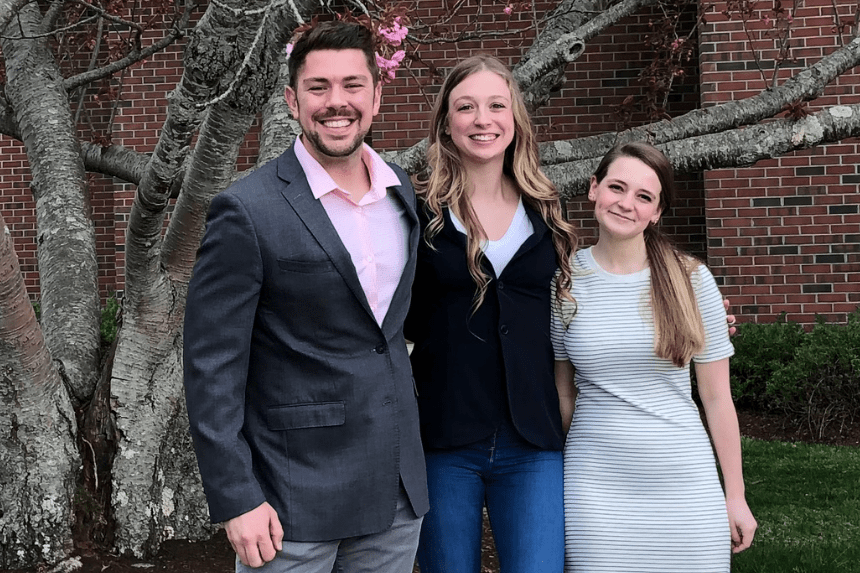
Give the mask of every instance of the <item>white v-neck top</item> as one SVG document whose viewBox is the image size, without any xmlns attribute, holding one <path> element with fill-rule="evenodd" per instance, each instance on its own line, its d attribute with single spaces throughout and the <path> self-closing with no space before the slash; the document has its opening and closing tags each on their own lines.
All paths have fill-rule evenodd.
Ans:
<svg viewBox="0 0 860 573">
<path fill-rule="evenodd" d="M 486 240 L 482 243 L 481 248 L 485 256 L 490 262 L 497 277 L 501 275 L 504 269 L 527 238 L 534 233 L 534 228 L 525 210 L 521 196 L 515 214 L 505 234 L 499 240 Z M 456 217 L 453 211 L 449 211 L 454 227 L 460 232 L 466 235 L 466 229 L 462 222 Z"/>
</svg>

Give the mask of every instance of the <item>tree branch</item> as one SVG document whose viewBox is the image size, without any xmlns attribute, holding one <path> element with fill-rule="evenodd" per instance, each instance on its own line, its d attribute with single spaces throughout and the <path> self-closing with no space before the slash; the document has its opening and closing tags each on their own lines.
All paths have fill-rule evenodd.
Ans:
<svg viewBox="0 0 860 573">
<path fill-rule="evenodd" d="M 686 138 L 657 145 L 670 159 L 676 172 L 691 172 L 721 168 L 749 166 L 761 160 L 782 156 L 791 152 L 838 141 L 860 135 L 860 104 L 848 106 L 834 106 L 800 119 L 781 119 L 750 127 L 741 127 L 728 131 Z M 556 185 L 564 198 L 585 193 L 588 181 L 601 157 L 593 157 L 571 162 L 544 167 L 544 172 Z"/>
<path fill-rule="evenodd" d="M 4 31 L 7 26 L 22 7 L 34 0 L 2 0 L 0 3 L 0 34 Z"/>
<path fill-rule="evenodd" d="M 787 104 L 802 100 L 813 100 L 821 94 L 827 85 L 844 72 L 860 64 L 860 37 L 833 52 L 789 79 L 776 89 L 770 89 L 745 99 L 696 110 L 669 120 L 664 120 L 618 133 L 603 134 L 569 141 L 546 142 L 541 145 L 541 161 L 545 166 L 602 156 L 616 141 L 645 140 L 657 144 L 718 132 L 744 125 L 751 125 L 779 114 Z"/>
<path fill-rule="evenodd" d="M 83 73 L 64 80 L 65 89 L 70 92 L 81 86 L 111 75 L 148 57 L 153 54 L 161 51 L 185 34 L 193 9 L 197 6 L 197 2 L 189 2 L 179 22 L 174 25 L 164 38 L 142 50 L 133 50 L 125 57 L 104 67 Z"/>
</svg>

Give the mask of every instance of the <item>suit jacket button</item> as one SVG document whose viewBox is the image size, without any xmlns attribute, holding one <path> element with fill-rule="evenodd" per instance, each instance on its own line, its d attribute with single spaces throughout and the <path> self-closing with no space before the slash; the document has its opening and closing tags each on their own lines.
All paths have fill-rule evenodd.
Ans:
<svg viewBox="0 0 860 573">
<path fill-rule="evenodd" d="M 384 344 L 380 344 L 375 347 L 375 352 L 379 354 L 383 354 L 384 353 L 386 348 Z"/>
<path fill-rule="evenodd" d="M 502 325 L 501 324 L 500 329 L 501 334 L 506 335 L 507 335 L 509 331 L 507 326 L 506 325 Z"/>
</svg>

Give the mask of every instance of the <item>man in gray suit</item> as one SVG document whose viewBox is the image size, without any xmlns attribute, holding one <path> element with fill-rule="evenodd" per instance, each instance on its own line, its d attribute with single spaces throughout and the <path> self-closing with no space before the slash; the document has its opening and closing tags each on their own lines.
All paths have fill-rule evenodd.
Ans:
<svg viewBox="0 0 860 573">
<path fill-rule="evenodd" d="M 188 295 L 184 337 L 184 378 L 191 431 L 212 521 L 222 522 L 237 556 L 237 571 L 263 566 L 268 571 L 330 572 L 336 559 L 341 571 L 411 573 L 423 513 L 429 508 L 414 386 L 402 329 L 409 302 L 419 236 L 414 193 L 405 172 L 385 162 L 363 141 L 378 110 L 381 91 L 370 30 L 356 23 L 331 22 L 317 25 L 296 42 L 290 57 L 290 84 L 284 96 L 304 132 L 291 149 L 213 198 Z"/>
</svg>

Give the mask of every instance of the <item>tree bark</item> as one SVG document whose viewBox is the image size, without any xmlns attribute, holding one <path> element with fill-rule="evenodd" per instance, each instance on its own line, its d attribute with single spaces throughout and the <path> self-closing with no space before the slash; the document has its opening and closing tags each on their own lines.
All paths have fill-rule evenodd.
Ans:
<svg viewBox="0 0 860 573">
<path fill-rule="evenodd" d="M 753 126 L 669 142 L 657 145 L 669 158 L 676 172 L 691 172 L 731 167 L 741 167 L 751 165 L 761 160 L 784 155 L 790 152 L 860 136 L 860 105 L 834 106 L 800 119 L 781 119 Z M 544 172 L 559 189 L 563 199 L 586 192 L 588 180 L 600 161 L 600 156 L 578 161 L 544 167 Z"/>
<path fill-rule="evenodd" d="M 823 92 L 826 86 L 842 74 L 860 64 L 860 38 L 856 38 L 848 44 L 836 50 L 809 67 L 802 70 L 780 86 L 742 100 L 730 101 L 723 104 L 694 110 L 681 116 L 638 127 L 619 133 L 603 134 L 566 141 L 552 141 L 541 144 L 541 162 L 546 166 L 602 156 L 613 145 L 619 141 L 647 140 L 654 145 L 709 134 L 713 134 L 756 123 L 776 116 L 789 103 L 813 100 Z"/>
<path fill-rule="evenodd" d="M 42 336 L 33 307 L 28 298 L 8 228 L 0 216 L 0 568 L 21 568 L 43 563 L 53 563 L 64 559 L 71 548 L 72 505 L 79 461 L 75 445 L 75 417 L 66 391 Z"/>
<path fill-rule="evenodd" d="M 95 237 L 88 204 L 85 172 L 67 95 L 62 86 L 62 77 L 45 38 L 27 39 L 21 35 L 40 32 L 41 15 L 37 3 L 29 3 L 17 13 L 16 25 L 7 27 L 7 36 L 0 43 L 6 62 L 7 78 L 6 93 L 13 108 L 26 150 L 36 199 L 38 235 L 38 257 L 41 288 L 42 328 L 46 342 L 74 399 L 79 402 L 89 400 L 97 381 L 100 338 Z"/>
<path fill-rule="evenodd" d="M 181 336 L 187 286 L 203 230 L 210 199 L 234 179 L 234 167 L 245 133 L 277 82 L 284 36 L 281 31 L 267 35 L 267 23 L 273 16 L 264 2 L 213 3 L 197 28 L 186 53 L 186 74 L 171 100 L 167 124 L 134 201 L 127 239 L 127 282 L 123 320 L 111 384 L 118 439 L 112 477 L 114 515 L 116 522 L 115 549 L 142 557 L 156 552 L 163 540 L 178 536 L 189 539 L 207 538 L 214 530 L 209 520 L 189 433 L 182 384 Z M 175 205 L 164 241 L 160 241 L 163 218 L 172 183 L 187 163 L 183 186 Z M 208 106 L 194 149 L 188 157 L 198 111 Z"/>
</svg>

